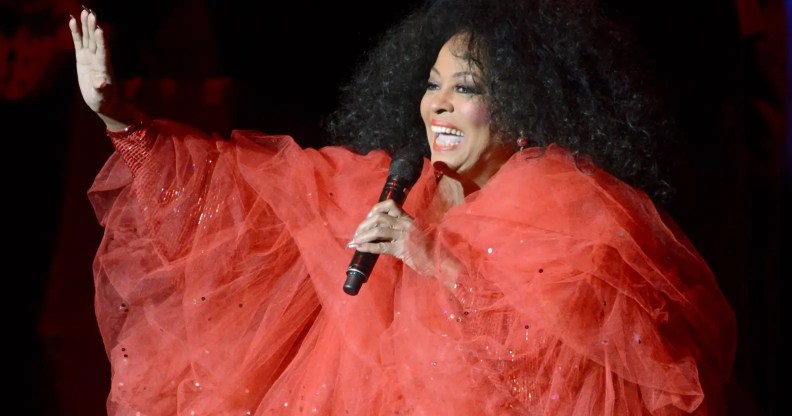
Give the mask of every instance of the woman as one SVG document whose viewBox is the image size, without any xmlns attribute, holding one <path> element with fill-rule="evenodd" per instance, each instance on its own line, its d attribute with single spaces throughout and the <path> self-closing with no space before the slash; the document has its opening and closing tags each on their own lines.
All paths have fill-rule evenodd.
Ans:
<svg viewBox="0 0 792 416">
<path fill-rule="evenodd" d="M 114 372 L 108 406 L 109 414 L 413 414 L 418 415 L 553 414 L 724 414 L 722 386 L 730 376 L 735 340 L 734 316 L 706 263 L 651 199 L 668 194 L 653 152 L 664 136 L 656 117 L 609 42 L 621 34 L 580 2 L 431 1 L 388 32 L 344 91 L 340 107 L 328 127 L 340 145 L 304 150 L 289 137 L 235 130 L 227 141 L 175 122 L 149 119 L 121 101 L 115 90 L 103 34 L 90 10 L 71 20 L 81 92 L 88 106 L 103 120 L 116 149 L 88 193 L 106 232 L 95 260 L 96 314 Z M 407 148 L 424 152 L 420 175 L 403 204 L 376 200 L 394 154 Z M 381 255 L 363 291 L 352 297 L 341 290 L 352 249 Z"/>
</svg>

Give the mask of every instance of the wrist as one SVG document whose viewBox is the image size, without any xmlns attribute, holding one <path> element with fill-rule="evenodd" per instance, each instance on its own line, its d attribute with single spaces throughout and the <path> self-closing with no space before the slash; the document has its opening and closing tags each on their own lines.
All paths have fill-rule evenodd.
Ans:
<svg viewBox="0 0 792 416">
<path fill-rule="evenodd" d="M 121 132 L 140 121 L 141 117 L 141 113 L 131 105 L 124 103 L 119 103 L 119 104 L 102 109 L 102 111 L 98 111 L 97 114 L 104 123 L 108 132 Z"/>
<path fill-rule="evenodd" d="M 142 113 L 136 110 L 132 109 L 131 114 L 127 120 L 132 120 L 128 123 L 108 124 L 105 133 L 112 143 L 115 149 L 120 153 L 121 157 L 129 168 L 133 176 L 137 176 L 146 163 L 151 152 L 154 147 L 154 142 L 157 136 L 156 132 L 153 131 L 153 121 Z"/>
<path fill-rule="evenodd" d="M 100 118 L 104 121 L 107 135 L 113 138 L 122 137 L 130 134 L 150 124 L 151 119 L 138 110 L 131 106 L 125 106 L 123 110 L 116 113 L 117 115 L 112 117 L 103 114 L 99 114 Z"/>
</svg>

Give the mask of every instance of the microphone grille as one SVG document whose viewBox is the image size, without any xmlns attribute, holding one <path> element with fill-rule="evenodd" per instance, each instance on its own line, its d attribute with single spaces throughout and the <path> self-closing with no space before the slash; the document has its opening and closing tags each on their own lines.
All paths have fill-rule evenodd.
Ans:
<svg viewBox="0 0 792 416">
<path fill-rule="evenodd" d="M 409 148 L 403 148 L 396 152 L 394 155 L 389 168 L 389 177 L 398 177 L 410 184 L 414 184 L 420 176 L 423 165 L 423 156 L 420 151 Z"/>
</svg>

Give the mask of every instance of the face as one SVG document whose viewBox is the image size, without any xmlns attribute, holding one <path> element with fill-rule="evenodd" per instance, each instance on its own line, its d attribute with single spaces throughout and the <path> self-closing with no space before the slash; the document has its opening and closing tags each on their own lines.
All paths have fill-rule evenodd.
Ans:
<svg viewBox="0 0 792 416">
<path fill-rule="evenodd" d="M 481 187 L 513 153 L 511 146 L 505 145 L 501 139 L 490 132 L 490 112 L 484 94 L 478 82 L 480 74 L 476 67 L 471 67 L 464 57 L 466 42 L 466 35 L 455 35 L 440 50 L 436 61 L 430 72 L 426 91 L 421 101 L 420 111 L 425 124 L 433 165 L 447 175 Z"/>
</svg>

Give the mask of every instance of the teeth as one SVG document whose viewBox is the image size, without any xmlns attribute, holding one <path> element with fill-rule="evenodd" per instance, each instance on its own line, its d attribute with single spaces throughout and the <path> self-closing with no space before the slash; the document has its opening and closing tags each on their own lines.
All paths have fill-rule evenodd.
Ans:
<svg viewBox="0 0 792 416">
<path fill-rule="evenodd" d="M 464 133 L 460 130 L 454 129 L 447 127 L 435 126 L 431 126 L 431 131 L 436 134 L 445 134 L 457 136 L 462 137 L 464 137 Z"/>
<path fill-rule="evenodd" d="M 446 134 L 437 134 L 435 141 L 438 145 L 443 146 L 454 146 L 462 142 L 462 136 L 457 136 Z"/>
</svg>

